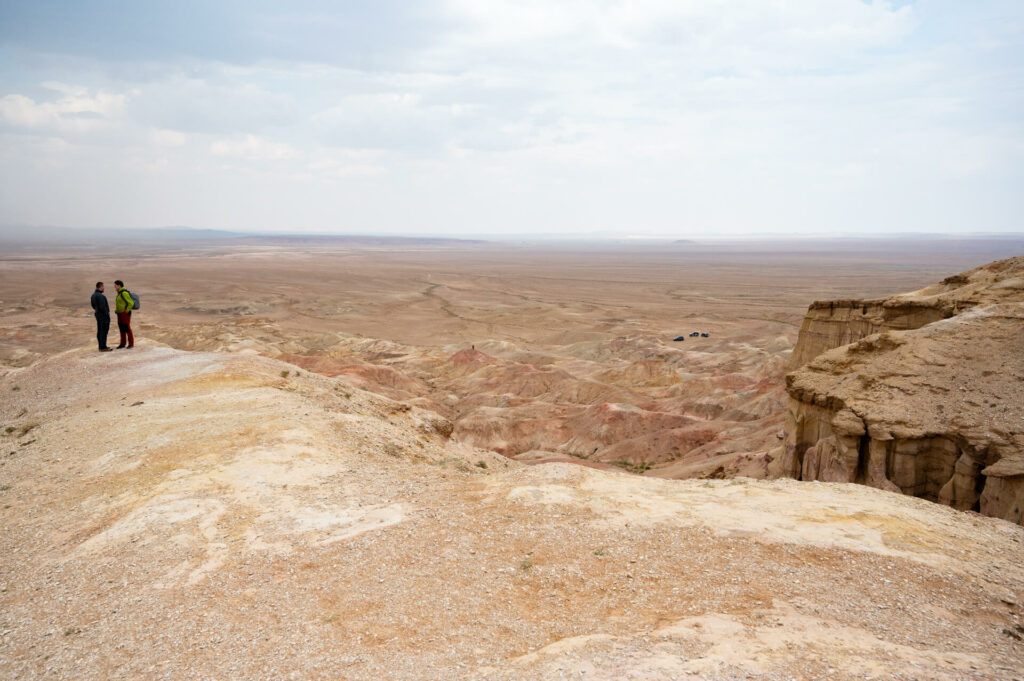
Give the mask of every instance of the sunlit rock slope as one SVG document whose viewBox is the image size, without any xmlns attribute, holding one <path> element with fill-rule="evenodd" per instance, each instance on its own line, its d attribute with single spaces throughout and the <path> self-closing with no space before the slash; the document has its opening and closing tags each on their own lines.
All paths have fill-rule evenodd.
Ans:
<svg viewBox="0 0 1024 681">
<path fill-rule="evenodd" d="M 141 344 L 130 352 L 69 351 L 0 377 L 0 443 L 0 679 L 605 679 L 1016 678 L 1024 666 L 1024 528 L 864 486 L 774 480 L 662 480 L 561 464 L 528 466 L 450 439 L 451 422 L 429 410 L 362 391 L 349 376 L 325 377 L 262 357 L 184 352 Z"/>
</svg>

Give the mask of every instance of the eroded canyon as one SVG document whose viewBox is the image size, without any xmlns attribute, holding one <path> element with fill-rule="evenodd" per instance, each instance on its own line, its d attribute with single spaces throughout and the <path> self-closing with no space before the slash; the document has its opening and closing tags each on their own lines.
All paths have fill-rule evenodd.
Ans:
<svg viewBox="0 0 1024 681">
<path fill-rule="evenodd" d="M 309 238 L 288 240 L 247 239 L 111 249 L 108 254 L 80 249 L 16 250 L 4 262 L 0 357 L 7 366 L 24 366 L 50 353 L 85 344 L 90 336 L 87 298 L 93 280 L 121 278 L 146 298 L 136 322 L 140 335 L 181 349 L 256 352 L 329 376 L 345 375 L 360 387 L 439 413 L 453 423 L 455 439 L 529 462 L 562 460 L 662 477 L 763 476 L 781 440 L 786 402 L 783 381 L 808 300 L 876 296 L 923 285 L 1006 249 L 1004 242 L 947 243 L 923 249 L 915 242 L 831 240 L 823 242 L 547 244 Z"/>
</svg>

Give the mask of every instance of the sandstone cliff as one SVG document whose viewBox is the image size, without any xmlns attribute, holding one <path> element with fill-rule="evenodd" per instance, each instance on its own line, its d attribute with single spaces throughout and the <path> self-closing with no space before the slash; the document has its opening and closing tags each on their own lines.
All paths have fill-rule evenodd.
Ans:
<svg viewBox="0 0 1024 681">
<path fill-rule="evenodd" d="M 845 345 L 875 333 L 888 330 L 911 330 L 954 316 L 973 307 L 1004 302 L 1021 302 L 1024 296 L 1020 287 L 1022 257 L 1016 257 L 948 277 L 939 283 L 914 292 L 877 299 L 825 300 L 812 302 L 801 326 L 798 341 L 789 362 L 789 369 L 801 367 L 825 351 Z"/>
<path fill-rule="evenodd" d="M 881 300 L 817 302 L 809 308 L 794 355 L 794 361 L 811 360 L 787 376 L 788 407 L 785 450 L 779 464 L 781 473 L 798 479 L 862 483 L 1022 523 L 1024 502 L 1024 257 L 1016 257 L 978 268 L 919 291 Z"/>
</svg>

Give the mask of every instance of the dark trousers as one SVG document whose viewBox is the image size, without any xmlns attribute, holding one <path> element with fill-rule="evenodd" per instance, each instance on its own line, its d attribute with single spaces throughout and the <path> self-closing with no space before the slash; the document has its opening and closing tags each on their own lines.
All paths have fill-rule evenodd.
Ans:
<svg viewBox="0 0 1024 681">
<path fill-rule="evenodd" d="M 103 349 L 107 347 L 107 340 L 110 324 L 110 320 L 109 316 L 96 316 L 97 330 L 97 338 L 99 349 Z"/>
<path fill-rule="evenodd" d="M 134 346 L 134 338 L 130 324 L 131 320 L 131 312 L 122 312 L 117 314 L 118 326 L 120 333 L 120 346 L 125 347 L 127 338 L 127 346 Z"/>
</svg>

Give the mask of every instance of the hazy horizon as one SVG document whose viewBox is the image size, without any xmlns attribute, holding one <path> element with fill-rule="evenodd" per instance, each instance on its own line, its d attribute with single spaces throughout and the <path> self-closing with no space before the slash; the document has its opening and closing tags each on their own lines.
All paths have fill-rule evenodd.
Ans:
<svg viewBox="0 0 1024 681">
<path fill-rule="evenodd" d="M 633 244 L 637 246 L 670 244 L 705 246 L 736 244 L 798 244 L 808 245 L 841 241 L 880 244 L 903 242 L 942 244 L 948 242 L 985 243 L 990 242 L 1008 243 L 1020 248 L 1020 253 L 1009 253 L 1006 257 L 1024 253 L 1024 232 L 925 233 L 895 232 L 885 234 L 807 233 L 757 233 L 714 236 L 638 236 L 601 232 L 571 234 L 501 233 L 494 234 L 472 233 L 332 232 L 314 232 L 279 230 L 237 230 L 171 225 L 148 227 L 131 227 L 117 226 L 95 227 L 44 225 L 20 225 L 0 224 L 0 241 L 29 243 L 51 243 L 61 239 L 81 237 L 99 241 L 122 239 L 129 241 L 140 239 L 144 241 L 174 240 L 289 239 L 396 240 L 446 241 L 470 243 L 508 242 L 586 244 Z"/>
</svg>

